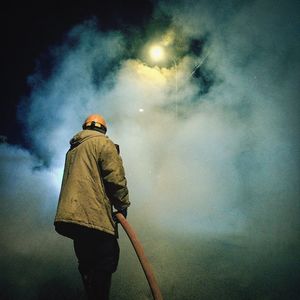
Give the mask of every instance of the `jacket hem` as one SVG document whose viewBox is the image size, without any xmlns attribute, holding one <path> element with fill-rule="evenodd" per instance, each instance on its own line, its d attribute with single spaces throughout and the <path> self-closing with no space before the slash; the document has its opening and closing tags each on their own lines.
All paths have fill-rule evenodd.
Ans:
<svg viewBox="0 0 300 300">
<path fill-rule="evenodd" d="M 60 222 L 76 224 L 82 226 L 89 228 L 94 229 L 105 232 L 111 234 L 115 236 L 116 234 L 115 230 L 113 230 L 113 231 L 107 228 L 101 226 L 97 226 L 92 224 L 87 223 L 78 221 L 63 219 L 56 219 L 54 223 L 54 224 Z"/>
</svg>

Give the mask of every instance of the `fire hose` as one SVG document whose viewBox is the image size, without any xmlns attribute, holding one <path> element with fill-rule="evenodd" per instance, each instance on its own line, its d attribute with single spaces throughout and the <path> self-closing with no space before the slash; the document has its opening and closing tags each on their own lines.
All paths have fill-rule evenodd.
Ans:
<svg viewBox="0 0 300 300">
<path fill-rule="evenodd" d="M 151 290 L 152 295 L 154 300 L 163 300 L 163 298 L 156 280 L 150 264 L 146 256 L 143 248 L 135 232 L 132 227 L 121 213 L 117 213 L 116 216 L 125 231 L 131 242 L 137 255 L 142 267 L 146 277 Z"/>
</svg>

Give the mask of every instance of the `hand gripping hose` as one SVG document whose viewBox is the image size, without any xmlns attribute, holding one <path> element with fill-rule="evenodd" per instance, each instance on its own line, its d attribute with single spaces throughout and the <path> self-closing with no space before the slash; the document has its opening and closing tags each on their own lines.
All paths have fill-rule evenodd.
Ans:
<svg viewBox="0 0 300 300">
<path fill-rule="evenodd" d="M 143 248 L 139 240 L 138 239 L 136 234 L 132 227 L 121 213 L 117 213 L 116 216 L 125 231 L 131 242 L 137 255 L 142 267 L 150 287 L 152 295 L 154 300 L 163 300 L 161 293 L 153 272 L 150 264 L 146 256 Z"/>
</svg>

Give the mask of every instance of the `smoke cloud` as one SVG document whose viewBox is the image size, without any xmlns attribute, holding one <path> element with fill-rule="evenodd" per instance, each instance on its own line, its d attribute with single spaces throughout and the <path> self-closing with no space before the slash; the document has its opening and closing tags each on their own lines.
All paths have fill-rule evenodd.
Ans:
<svg viewBox="0 0 300 300">
<path fill-rule="evenodd" d="M 129 211 L 129 221 L 135 228 L 153 265 L 165 299 L 296 299 L 299 294 L 299 143 L 298 139 L 299 117 L 299 5 L 296 1 L 285 2 L 259 1 L 159 1 L 152 22 L 164 24 L 161 39 L 169 48 L 181 46 L 166 66 L 155 66 L 140 57 L 129 57 L 127 50 L 141 44 L 136 38 L 129 39 L 122 31 L 100 31 L 96 18 L 80 24 L 67 33 L 63 44 L 50 48 L 47 57 L 51 63 L 39 62 L 35 73 L 27 78 L 32 90 L 30 98 L 23 101 L 19 109 L 31 149 L 23 149 L 9 144 L 4 140 L 0 146 L 1 184 L 2 199 L 1 204 L 1 299 L 84 299 L 71 241 L 57 235 L 52 226 L 58 197 L 65 155 L 70 138 L 81 129 L 82 122 L 88 114 L 96 112 L 104 115 L 108 123 L 108 134 L 120 147 L 128 180 L 132 205 Z M 151 299 L 143 274 L 127 238 L 120 230 L 121 257 L 119 269 L 113 278 L 112 299 Z M 168 20 L 168 27 L 162 20 L 165 16 Z M 157 41 L 157 31 L 152 33 Z"/>
</svg>

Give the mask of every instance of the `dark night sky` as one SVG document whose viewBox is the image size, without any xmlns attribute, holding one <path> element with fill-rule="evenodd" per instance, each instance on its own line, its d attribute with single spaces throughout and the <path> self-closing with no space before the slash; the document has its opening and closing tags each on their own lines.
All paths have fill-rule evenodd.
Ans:
<svg viewBox="0 0 300 300">
<path fill-rule="evenodd" d="M 62 42 L 65 34 L 74 26 L 93 17 L 97 17 L 100 27 L 103 31 L 112 30 L 121 30 L 128 33 L 134 26 L 143 27 L 151 16 L 153 8 L 153 1 L 139 1 L 135 0 L 125 1 L 118 0 L 108 1 L 93 1 L 89 0 L 83 2 L 79 1 L 75 2 L 61 1 L 39 1 L 23 6 L 19 6 L 14 3 L 1 8 L 1 33 L 2 41 L 1 52 L 2 64 L 1 80 L 2 90 L 1 113 L 1 135 L 6 136 L 11 143 L 21 144 L 26 143 L 22 134 L 22 128 L 20 123 L 16 121 L 17 107 L 21 97 L 29 96 L 30 88 L 27 83 L 27 77 L 34 72 L 37 61 L 41 56 L 46 55 L 49 46 L 56 45 Z M 51 63 L 47 67 L 51 67 Z"/>
<path fill-rule="evenodd" d="M 130 192 L 131 205 L 128 220 L 136 230 L 144 246 L 166 300 L 219 299 L 223 300 L 299 299 L 300 249 L 299 131 L 300 127 L 300 36 L 299 1 L 241 0 L 220 1 L 214 0 L 88 1 L 42 1 L 24 6 L 14 2 L 1 9 L 1 79 L 0 186 L 0 299 L 83 300 L 84 296 L 71 241 L 56 234 L 53 225 L 65 157 L 70 138 L 81 129 L 81 122 L 89 113 L 103 113 L 109 125 L 107 134 L 120 145 Z M 113 277 L 111 300 L 151 300 L 145 278 L 125 233 L 120 229 L 121 255 L 119 269 Z M 149 55 L 150 46 L 156 44 L 165 50 L 165 58 L 155 62 Z"/>
</svg>

